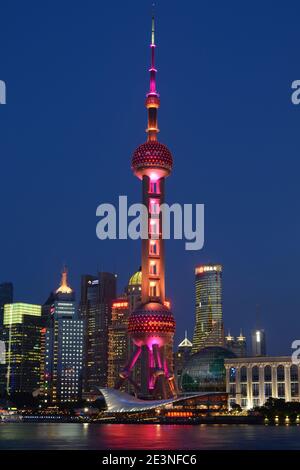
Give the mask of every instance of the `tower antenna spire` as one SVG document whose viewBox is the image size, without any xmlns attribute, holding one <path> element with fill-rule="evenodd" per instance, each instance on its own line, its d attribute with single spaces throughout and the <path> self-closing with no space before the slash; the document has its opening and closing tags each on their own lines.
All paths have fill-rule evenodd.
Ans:
<svg viewBox="0 0 300 470">
<path fill-rule="evenodd" d="M 155 50 L 156 46 L 155 41 L 155 25 L 154 4 L 152 4 L 152 15 L 151 38 L 150 48 L 151 52 L 151 64 L 149 69 L 150 75 L 150 84 L 149 91 L 146 96 L 146 107 L 148 111 L 148 126 L 146 130 L 148 137 L 148 141 L 157 141 L 157 133 L 159 132 L 157 118 L 157 112 L 160 104 L 159 95 L 156 88 L 156 76 L 157 70 L 155 66 Z"/>
<path fill-rule="evenodd" d="M 155 4 L 153 1 L 152 6 L 152 24 L 151 41 L 151 45 L 155 45 Z"/>
</svg>

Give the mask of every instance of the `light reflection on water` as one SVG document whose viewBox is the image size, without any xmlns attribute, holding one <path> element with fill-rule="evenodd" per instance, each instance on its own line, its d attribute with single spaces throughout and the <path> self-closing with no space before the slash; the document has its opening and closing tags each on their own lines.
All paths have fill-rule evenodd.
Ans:
<svg viewBox="0 0 300 470">
<path fill-rule="evenodd" d="M 232 425 L 158 425 L 96 424 L 58 423 L 1 423 L 0 428 L 0 449 L 296 449 L 300 450 L 300 426 L 282 426 Z"/>
</svg>

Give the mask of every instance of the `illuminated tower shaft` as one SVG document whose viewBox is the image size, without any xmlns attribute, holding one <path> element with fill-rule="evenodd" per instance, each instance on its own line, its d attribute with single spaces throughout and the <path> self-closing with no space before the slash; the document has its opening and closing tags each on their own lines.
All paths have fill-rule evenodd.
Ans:
<svg viewBox="0 0 300 470">
<path fill-rule="evenodd" d="M 165 178 L 170 172 L 170 170 L 153 166 L 157 163 L 156 158 L 160 156 L 157 151 L 157 146 L 162 146 L 157 142 L 158 124 L 158 120 L 157 116 L 160 103 L 159 95 L 156 88 L 155 47 L 154 17 L 152 20 L 151 51 L 150 82 L 149 94 L 148 92 L 145 105 L 148 111 L 148 123 L 146 131 L 148 135 L 148 142 L 147 149 L 149 153 L 148 162 L 142 162 L 147 164 L 146 168 L 143 166 L 134 169 L 135 174 L 142 179 L 142 198 L 143 204 L 147 207 L 149 220 L 148 229 L 148 239 L 142 241 L 142 304 L 156 300 L 164 304 L 165 298 L 165 280 L 164 257 L 164 245 L 161 230 L 161 220 L 160 207 L 164 200 L 164 188 Z"/>
</svg>

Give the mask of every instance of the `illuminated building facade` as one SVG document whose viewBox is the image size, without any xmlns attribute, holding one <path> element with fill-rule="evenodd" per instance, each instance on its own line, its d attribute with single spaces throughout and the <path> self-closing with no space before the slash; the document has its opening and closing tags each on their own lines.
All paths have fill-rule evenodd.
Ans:
<svg viewBox="0 0 300 470">
<path fill-rule="evenodd" d="M 257 406 L 262 406 L 269 397 L 280 398 L 286 401 L 300 401 L 299 390 L 299 386 L 300 366 L 292 363 L 291 357 L 246 357 L 248 358 L 225 359 L 226 379 L 226 390 L 229 395 L 229 405 L 239 404 L 243 409 L 251 409 Z"/>
<path fill-rule="evenodd" d="M 112 307 L 111 321 L 108 330 L 108 387 L 115 388 L 120 379 L 120 373 L 127 362 L 128 358 L 128 335 L 127 331 L 128 327 L 129 309 L 129 304 L 126 296 L 113 300 Z"/>
<path fill-rule="evenodd" d="M 247 347 L 246 338 L 240 330 L 240 335 L 236 337 L 232 336 L 229 331 L 227 336 L 225 336 L 225 344 L 226 348 L 233 352 L 237 357 L 246 357 L 247 355 Z"/>
<path fill-rule="evenodd" d="M 214 346 L 224 346 L 224 333 L 223 324 L 222 301 L 222 265 L 218 264 L 198 265 L 195 270 L 196 304 L 196 318 L 194 331 L 192 352 L 195 353 L 205 347 Z"/>
<path fill-rule="evenodd" d="M 81 285 L 81 298 L 79 310 L 80 317 L 84 322 L 84 357 L 83 380 L 83 396 L 88 399 L 94 397 L 98 392 L 98 387 L 103 386 L 107 386 L 108 376 L 108 327 L 111 320 L 112 303 L 116 296 L 116 274 L 105 272 L 100 272 L 97 276 L 89 275 L 82 276 Z"/>
<path fill-rule="evenodd" d="M 40 385 L 41 339 L 41 306 L 24 303 L 13 303 L 4 305 L 3 334 L 3 338 L 6 348 L 6 358 L 5 370 L 2 379 L 2 389 L 9 395 L 20 393 L 26 393 L 31 394 L 38 389 Z"/>
<path fill-rule="evenodd" d="M 142 182 L 143 205 L 148 209 L 148 238 L 142 240 L 142 271 L 141 304 L 131 314 L 129 318 L 128 329 L 129 334 L 135 346 L 135 349 L 128 363 L 121 373 L 121 379 L 132 381 L 132 371 L 139 357 L 141 356 L 141 383 L 136 385 L 136 389 L 144 398 L 157 397 L 164 397 L 175 394 L 174 377 L 172 369 L 172 342 L 175 329 L 175 321 L 169 305 L 165 303 L 165 277 L 164 244 L 162 233 L 160 205 L 164 202 L 165 192 L 165 179 L 171 174 L 173 163 L 172 154 L 166 146 L 158 142 L 157 136 L 158 132 L 157 116 L 160 100 L 156 87 L 155 44 L 154 18 L 152 18 L 152 34 L 150 47 L 151 53 L 150 80 L 150 88 L 146 98 L 146 106 L 148 113 L 147 142 L 139 146 L 133 154 L 131 167 L 134 173 Z"/>
<path fill-rule="evenodd" d="M 251 332 L 252 346 L 252 356 L 265 356 L 266 354 L 266 340 L 265 331 L 262 329 L 257 328 L 259 329 L 256 329 Z"/>
<path fill-rule="evenodd" d="M 74 292 L 68 284 L 67 279 L 67 272 L 64 268 L 60 287 L 51 294 L 44 307 L 44 311 L 49 312 L 51 317 L 46 320 L 46 325 L 42 330 L 42 356 L 41 379 L 41 387 L 45 402 L 49 402 L 53 404 L 78 401 L 81 397 L 83 356 L 83 321 L 77 318 Z"/>
</svg>

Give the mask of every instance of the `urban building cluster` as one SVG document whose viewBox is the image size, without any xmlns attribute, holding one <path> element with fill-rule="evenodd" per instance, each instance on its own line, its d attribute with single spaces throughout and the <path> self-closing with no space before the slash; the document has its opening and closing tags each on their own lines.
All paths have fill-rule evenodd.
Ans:
<svg viewBox="0 0 300 470">
<path fill-rule="evenodd" d="M 5 348 L 0 367 L 1 396 L 14 397 L 18 394 L 32 394 L 49 406 L 77 402 L 83 399 L 93 402 L 99 395 L 99 390 L 105 388 L 117 389 L 149 400 L 148 391 L 138 387 L 145 372 L 145 349 L 136 360 L 134 371 L 126 382 L 123 371 L 134 351 L 134 345 L 128 333 L 129 317 L 141 305 L 142 287 L 142 269 L 132 275 L 122 295 L 117 296 L 117 277 L 115 273 L 101 272 L 96 275 L 83 275 L 81 279 L 81 294 L 77 306 L 74 291 L 68 284 L 67 269 L 63 269 L 60 286 L 51 293 L 43 305 L 15 302 L 12 283 L 0 283 L 0 302 L 1 340 Z M 291 357 L 269 357 L 266 353 L 266 338 L 264 329 L 256 328 L 251 332 L 251 348 L 247 348 L 246 338 L 241 331 L 235 338 L 229 333 L 225 336 L 223 322 L 222 281 L 222 265 L 206 264 L 195 268 L 195 324 L 193 341 L 188 340 L 187 331 L 173 354 L 171 347 L 169 356 L 175 378 L 176 397 L 187 397 L 192 394 L 227 393 L 229 407 L 239 406 L 244 409 L 260 406 L 270 397 L 284 399 L 288 401 L 299 401 L 299 365 L 292 364 Z"/>
<path fill-rule="evenodd" d="M 124 292 L 118 296 L 116 274 L 108 272 L 82 276 L 80 298 L 77 306 L 74 292 L 68 283 L 67 270 L 63 270 L 60 286 L 51 293 L 43 306 L 14 301 L 12 283 L 0 284 L 0 336 L 3 352 L 0 367 L 0 391 L 2 396 L 13 397 L 19 394 L 32 394 L 48 406 L 78 402 L 82 399 L 93 401 L 102 393 L 110 410 L 130 410 L 135 411 L 156 408 L 173 403 L 175 410 L 165 409 L 165 413 L 181 417 L 192 409 L 222 409 L 226 400 L 226 406 L 248 409 L 261 405 L 270 397 L 282 398 L 288 401 L 299 401 L 299 366 L 292 363 L 290 357 L 267 357 L 265 331 L 259 327 L 252 331 L 250 352 L 242 330 L 236 337 L 224 333 L 222 291 L 223 266 L 219 264 L 201 264 L 195 268 L 195 326 L 192 341 L 188 340 L 187 333 L 174 352 L 175 320 L 165 290 L 165 260 L 160 207 L 165 199 L 165 182 L 172 172 L 173 158 L 169 149 L 158 141 L 158 113 L 160 98 L 156 87 L 155 44 L 154 18 L 152 19 L 150 85 L 146 96 L 147 122 L 147 141 L 136 148 L 132 156 L 131 167 L 134 174 L 141 182 L 143 203 L 147 208 L 149 216 L 148 238 L 142 239 L 141 268 L 131 276 Z"/>
</svg>

